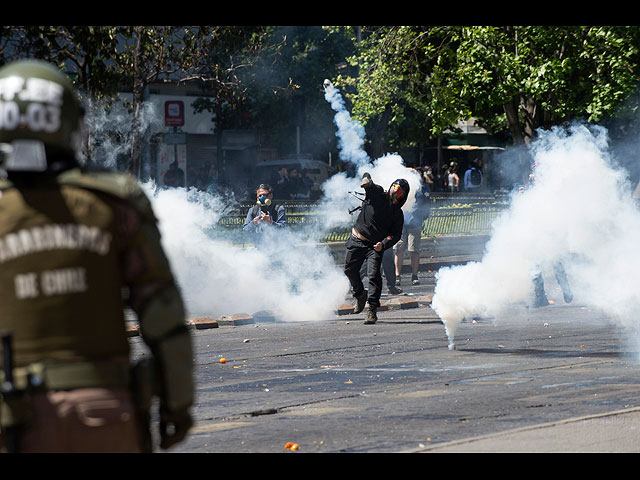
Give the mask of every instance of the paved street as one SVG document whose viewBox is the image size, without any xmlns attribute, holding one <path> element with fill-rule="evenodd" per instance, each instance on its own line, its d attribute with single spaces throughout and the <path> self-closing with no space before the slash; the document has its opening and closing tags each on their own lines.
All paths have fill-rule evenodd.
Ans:
<svg viewBox="0 0 640 480">
<path fill-rule="evenodd" d="M 517 451 L 640 452 L 640 397 L 638 352 L 624 341 L 626 337 L 597 312 L 580 305 L 567 305 L 550 293 L 554 306 L 527 310 L 524 315 L 497 323 L 490 319 L 465 320 L 459 328 L 455 350 L 449 350 L 442 323 L 424 300 L 433 292 L 434 273 L 422 268 L 419 286 L 404 286 L 404 295 L 382 297 L 391 307 L 381 312 L 376 325 L 363 325 L 364 315 L 340 315 L 317 322 L 280 322 L 262 318 L 245 324 L 193 329 L 196 352 L 197 405 L 194 409 L 196 424 L 187 441 L 170 452 L 264 452 L 268 453 Z M 141 340 L 134 336 L 130 340 L 138 352 Z"/>
</svg>

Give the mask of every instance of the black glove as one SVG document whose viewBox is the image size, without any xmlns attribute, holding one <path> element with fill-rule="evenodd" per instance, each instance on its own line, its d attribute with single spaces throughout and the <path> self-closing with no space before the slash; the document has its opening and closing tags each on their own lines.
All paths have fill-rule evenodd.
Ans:
<svg viewBox="0 0 640 480">
<path fill-rule="evenodd" d="M 159 425 L 161 441 L 160 445 L 162 449 L 167 449 L 184 440 L 188 432 L 193 425 L 193 420 L 188 410 L 184 410 L 177 412 L 170 412 L 161 410 L 160 415 L 160 423 Z"/>
</svg>

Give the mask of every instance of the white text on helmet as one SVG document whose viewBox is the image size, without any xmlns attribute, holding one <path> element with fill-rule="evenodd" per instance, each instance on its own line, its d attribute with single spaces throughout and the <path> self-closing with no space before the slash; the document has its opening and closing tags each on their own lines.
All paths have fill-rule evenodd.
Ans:
<svg viewBox="0 0 640 480">
<path fill-rule="evenodd" d="M 23 101 L 46 103 L 53 105 L 60 106 L 62 105 L 63 95 L 63 87 L 56 83 L 45 79 L 37 78 L 28 78 L 26 82 L 26 88 L 18 94 L 19 99 Z"/>
<path fill-rule="evenodd" d="M 25 81 L 22 77 L 16 76 L 10 76 L 5 78 L 0 79 L 0 98 L 7 100 L 13 100 L 15 96 L 18 92 L 22 90 Z"/>
<path fill-rule="evenodd" d="M 0 80 L 0 97 L 5 100 L 12 101 L 17 95 L 19 100 L 24 101 L 46 103 L 58 106 L 62 105 L 63 97 L 63 87 L 55 82 L 40 78 L 31 78 L 25 79 L 19 76 L 13 75 Z"/>
</svg>

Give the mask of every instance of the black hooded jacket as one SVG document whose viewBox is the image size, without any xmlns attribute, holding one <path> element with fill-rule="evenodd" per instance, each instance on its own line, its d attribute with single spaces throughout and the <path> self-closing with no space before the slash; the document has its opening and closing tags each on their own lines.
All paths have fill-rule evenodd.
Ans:
<svg viewBox="0 0 640 480">
<path fill-rule="evenodd" d="M 382 242 L 384 250 L 392 247 L 400 240 L 404 223 L 404 216 L 401 207 L 397 205 L 392 205 L 387 194 L 382 187 L 372 182 L 364 186 L 366 194 L 365 198 L 362 203 L 361 209 L 354 226 L 358 233 L 365 237 L 374 245 L 378 242 Z"/>
</svg>

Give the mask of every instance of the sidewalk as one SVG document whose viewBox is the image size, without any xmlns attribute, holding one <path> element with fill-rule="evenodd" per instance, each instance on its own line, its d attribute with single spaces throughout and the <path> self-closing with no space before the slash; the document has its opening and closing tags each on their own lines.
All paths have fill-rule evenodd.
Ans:
<svg viewBox="0 0 640 480">
<path fill-rule="evenodd" d="M 404 453 L 636 453 L 640 452 L 640 406 L 629 409 L 605 413 L 598 415 L 574 418 L 473 438 L 465 439 L 421 448 Z"/>
</svg>

